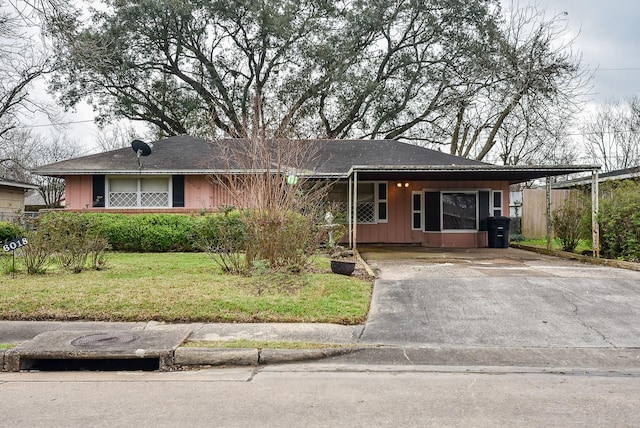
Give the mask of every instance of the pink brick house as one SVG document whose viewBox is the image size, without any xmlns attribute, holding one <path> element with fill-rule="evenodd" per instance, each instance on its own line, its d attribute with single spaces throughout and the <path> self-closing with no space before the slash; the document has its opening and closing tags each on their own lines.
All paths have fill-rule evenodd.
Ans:
<svg viewBox="0 0 640 428">
<path fill-rule="evenodd" d="M 543 177 L 561 175 L 592 170 L 590 166 L 569 165 L 557 166 L 499 166 L 459 157 L 393 140 L 308 140 L 317 147 L 318 159 L 305 173 L 314 178 L 336 180 L 329 199 L 344 203 L 348 219 L 351 241 L 359 243 L 416 244 L 428 247 L 487 247 L 487 217 L 509 215 L 509 185 Z M 153 152 L 139 164 L 135 153 L 128 148 L 73 159 L 39 167 L 34 172 L 41 175 L 61 177 L 66 180 L 66 209 L 83 211 L 192 213 L 204 210 L 213 211 L 232 202 L 225 189 L 211 180 L 212 176 L 229 173 L 229 166 L 220 155 L 229 144 L 242 144 L 242 140 L 206 141 L 188 136 L 177 136 L 153 142 Z"/>
</svg>

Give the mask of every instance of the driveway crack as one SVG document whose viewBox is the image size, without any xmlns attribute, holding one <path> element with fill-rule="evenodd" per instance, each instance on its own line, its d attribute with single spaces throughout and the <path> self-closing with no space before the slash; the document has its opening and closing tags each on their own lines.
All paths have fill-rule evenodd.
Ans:
<svg viewBox="0 0 640 428">
<path fill-rule="evenodd" d="M 562 298 L 570 305 L 573 307 L 572 311 L 575 316 L 576 320 L 587 329 L 592 331 L 598 335 L 603 341 L 607 343 L 614 348 L 618 348 L 615 344 L 609 340 L 607 338 L 604 334 L 592 325 L 588 323 L 583 319 L 581 317 L 579 313 L 579 309 L 576 303 L 571 300 L 563 293 L 561 293 Z"/>
<path fill-rule="evenodd" d="M 407 354 L 406 350 L 407 349 L 403 347 L 402 350 L 403 348 L 403 354 L 407 361 L 409 361 L 409 363 L 413 365 L 414 363 L 409 357 Z"/>
</svg>

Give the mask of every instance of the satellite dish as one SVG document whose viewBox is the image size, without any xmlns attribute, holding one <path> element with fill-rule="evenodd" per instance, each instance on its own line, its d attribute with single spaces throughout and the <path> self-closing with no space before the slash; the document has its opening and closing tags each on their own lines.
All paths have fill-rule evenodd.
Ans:
<svg viewBox="0 0 640 428">
<path fill-rule="evenodd" d="M 134 139 L 131 144 L 132 148 L 136 153 L 138 157 L 143 156 L 148 156 L 152 153 L 152 149 L 153 145 L 151 143 L 147 143 L 137 139 Z"/>
</svg>

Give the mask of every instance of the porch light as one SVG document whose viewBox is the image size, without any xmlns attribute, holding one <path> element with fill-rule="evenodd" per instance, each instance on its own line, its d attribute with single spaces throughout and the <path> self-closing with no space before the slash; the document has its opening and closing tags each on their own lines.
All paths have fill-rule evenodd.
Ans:
<svg viewBox="0 0 640 428">
<path fill-rule="evenodd" d="M 410 184 L 409 182 L 403 182 L 405 183 L 399 182 L 397 182 L 396 185 L 398 188 L 402 188 L 403 187 L 407 188 L 411 185 Z"/>
<path fill-rule="evenodd" d="M 286 179 L 286 183 L 289 185 L 296 185 L 298 182 L 298 176 L 293 173 L 291 173 L 287 175 Z"/>
<path fill-rule="evenodd" d="M 401 182 L 397 182 L 397 184 L 396 184 L 398 188 L 401 188 L 402 187 L 402 183 Z"/>
<path fill-rule="evenodd" d="M 410 184 L 409 182 L 405 182 L 404 185 L 405 188 L 407 188 L 411 185 Z"/>
</svg>

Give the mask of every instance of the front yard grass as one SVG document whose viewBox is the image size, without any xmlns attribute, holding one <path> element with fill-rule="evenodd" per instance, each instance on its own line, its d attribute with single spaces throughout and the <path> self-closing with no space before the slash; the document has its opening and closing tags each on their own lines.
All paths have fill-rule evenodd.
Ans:
<svg viewBox="0 0 640 428">
<path fill-rule="evenodd" d="M 541 248 L 545 248 L 546 250 L 547 243 L 546 239 L 524 239 L 526 240 L 514 242 L 518 244 Z M 592 244 L 590 240 L 580 240 L 578 245 L 573 253 L 582 254 L 583 251 L 592 251 Z M 562 247 L 561 243 L 556 239 L 552 239 L 552 250 L 562 251 Z"/>
<path fill-rule="evenodd" d="M 97 271 L 87 270 L 77 275 L 54 268 L 41 275 L 28 275 L 19 272 L 13 278 L 11 273 L 0 273 L 0 320 L 70 320 L 200 322 L 321 322 L 347 324 L 360 324 L 366 319 L 372 288 L 371 281 L 331 273 L 329 260 L 322 257 L 315 258 L 313 273 L 291 277 L 285 275 L 271 274 L 249 277 L 223 274 L 205 253 L 110 253 L 106 270 Z M 5 268 L 11 264 L 10 258 L 4 257 Z"/>
</svg>

